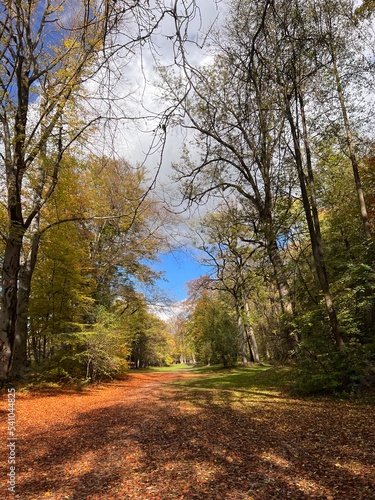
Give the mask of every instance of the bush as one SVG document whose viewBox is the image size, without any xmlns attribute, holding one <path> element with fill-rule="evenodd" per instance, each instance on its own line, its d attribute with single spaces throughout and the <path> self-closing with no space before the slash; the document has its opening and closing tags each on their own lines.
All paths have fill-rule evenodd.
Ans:
<svg viewBox="0 0 375 500">
<path fill-rule="evenodd" d="M 296 385 L 297 392 L 304 394 L 342 394 L 350 395 L 355 394 L 373 384 L 375 377 L 374 360 L 375 362 L 375 345 L 362 345 L 353 342 L 342 351 L 327 350 L 326 352 L 320 353 L 313 352 L 306 348 L 301 350 L 298 362 L 299 370 L 299 374 Z"/>
</svg>

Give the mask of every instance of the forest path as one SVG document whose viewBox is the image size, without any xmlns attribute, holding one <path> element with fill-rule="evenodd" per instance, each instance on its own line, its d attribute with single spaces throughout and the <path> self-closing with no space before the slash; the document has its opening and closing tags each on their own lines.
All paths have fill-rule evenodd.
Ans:
<svg viewBox="0 0 375 500">
<path fill-rule="evenodd" d="M 77 392 L 16 395 L 16 494 L 8 493 L 8 472 L 7 402 L 3 399 L 0 407 L 1 457 L 1 498 L 70 500 L 163 499 L 207 499 L 250 500 L 323 498 L 328 499 L 371 499 L 375 497 L 374 465 L 375 434 L 374 427 L 375 408 L 371 406 L 351 403 L 292 399 L 279 393 L 244 390 L 242 394 L 225 391 L 194 389 L 170 385 L 174 381 L 198 376 L 184 371 L 167 373 L 131 372 L 125 380 Z"/>
</svg>

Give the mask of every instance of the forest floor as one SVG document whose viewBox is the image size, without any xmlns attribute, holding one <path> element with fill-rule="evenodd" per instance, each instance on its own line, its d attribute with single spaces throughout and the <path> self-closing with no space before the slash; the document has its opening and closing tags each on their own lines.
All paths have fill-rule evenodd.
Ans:
<svg viewBox="0 0 375 500">
<path fill-rule="evenodd" d="M 126 379 L 80 391 L 42 392 L 16 395 L 16 494 L 8 492 L 10 465 L 7 461 L 11 449 L 9 445 L 7 396 L 3 397 L 0 408 L 1 462 L 1 480 L 0 499 L 102 500 L 121 499 L 251 500 L 324 498 L 328 499 L 375 499 L 375 407 L 358 402 L 292 398 L 281 391 L 242 387 L 237 390 L 225 389 L 225 378 L 219 390 L 206 382 L 209 375 L 185 372 L 153 373 L 133 371 Z"/>
</svg>

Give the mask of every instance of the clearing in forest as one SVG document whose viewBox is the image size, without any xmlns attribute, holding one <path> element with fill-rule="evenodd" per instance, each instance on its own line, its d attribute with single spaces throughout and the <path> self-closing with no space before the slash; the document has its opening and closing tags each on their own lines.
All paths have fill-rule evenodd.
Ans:
<svg viewBox="0 0 375 500">
<path fill-rule="evenodd" d="M 179 372 L 131 372 L 126 379 L 79 392 L 36 393 L 16 395 L 16 494 L 9 492 L 9 446 L 6 393 L 1 404 L 1 457 L 1 498 L 70 500 L 135 499 L 214 499 L 249 500 L 322 498 L 329 499 L 371 499 L 375 497 L 374 456 L 375 442 L 373 406 L 356 402 L 292 398 L 284 393 L 261 384 L 262 370 L 251 369 L 209 373 Z"/>
</svg>

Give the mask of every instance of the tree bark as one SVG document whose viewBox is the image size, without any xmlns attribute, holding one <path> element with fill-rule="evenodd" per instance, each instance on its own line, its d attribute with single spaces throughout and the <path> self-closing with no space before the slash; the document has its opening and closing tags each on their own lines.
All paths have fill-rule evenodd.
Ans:
<svg viewBox="0 0 375 500">
<path fill-rule="evenodd" d="M 31 244 L 28 257 L 27 255 L 19 273 L 19 282 L 17 302 L 17 312 L 15 326 L 15 331 L 13 353 L 10 374 L 12 378 L 21 375 L 28 363 L 27 354 L 28 322 L 28 313 L 30 297 L 32 276 L 35 268 L 39 246 L 40 237 L 39 230 L 39 214 L 34 220 L 32 225 L 33 232 L 31 238 Z"/>
<path fill-rule="evenodd" d="M 238 325 L 240 340 L 241 353 L 242 361 L 243 365 L 246 366 L 248 365 L 248 358 L 247 347 L 245 331 L 243 321 L 238 306 L 237 308 L 237 315 Z M 249 347 L 251 348 L 250 344 Z"/>
<path fill-rule="evenodd" d="M 17 314 L 18 282 L 18 278 L 20 267 L 20 260 L 24 230 L 21 224 L 12 221 L 10 228 L 4 251 L 4 257 L 2 273 L 2 293 L 0 323 L 0 379 L 6 380 L 9 376 L 15 339 L 15 329 Z"/>
<path fill-rule="evenodd" d="M 244 297 L 241 298 L 236 295 L 234 295 L 240 335 L 240 341 L 243 364 L 247 366 L 248 362 L 247 349 L 247 345 L 249 346 L 251 361 L 255 363 L 260 363 L 259 351 L 256 338 L 252 327 L 249 320 L 250 309 L 247 297 Z"/>
<path fill-rule="evenodd" d="M 246 336 L 248 340 L 251 347 L 251 353 L 253 358 L 253 362 L 259 364 L 260 362 L 258 346 L 254 333 L 254 330 L 252 326 L 249 321 L 249 317 L 250 311 L 249 303 L 247 297 L 245 297 L 244 300 L 244 306 L 246 315 L 245 330 Z"/>
</svg>

